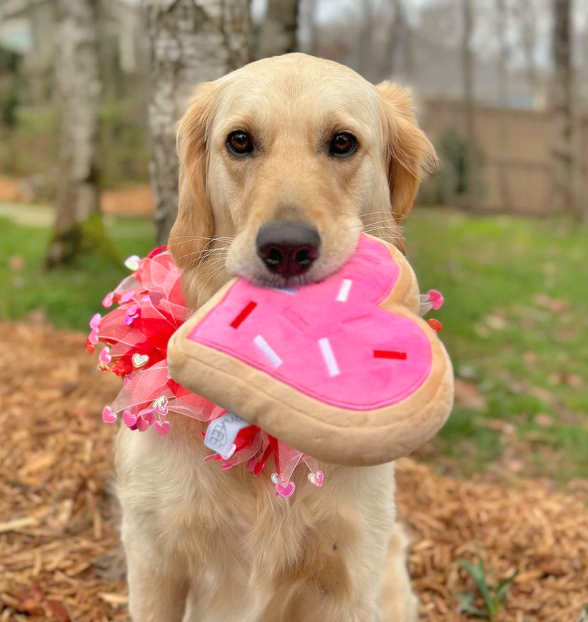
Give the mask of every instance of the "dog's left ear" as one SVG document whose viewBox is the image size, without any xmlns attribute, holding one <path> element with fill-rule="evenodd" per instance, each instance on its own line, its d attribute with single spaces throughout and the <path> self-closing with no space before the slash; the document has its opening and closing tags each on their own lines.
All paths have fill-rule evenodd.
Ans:
<svg viewBox="0 0 588 622">
<path fill-rule="evenodd" d="M 396 221 L 400 223 L 412 208 L 420 185 L 425 176 L 437 168 L 438 161 L 435 149 L 418 125 L 415 114 L 411 89 L 385 81 L 376 86 L 381 98 L 382 119 L 389 179 L 392 213 Z"/>
</svg>

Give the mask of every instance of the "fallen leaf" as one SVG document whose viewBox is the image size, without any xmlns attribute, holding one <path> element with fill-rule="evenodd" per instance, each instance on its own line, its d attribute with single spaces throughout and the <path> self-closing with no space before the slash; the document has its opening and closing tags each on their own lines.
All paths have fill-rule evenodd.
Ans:
<svg viewBox="0 0 588 622">
<path fill-rule="evenodd" d="M 455 379 L 455 400 L 457 404 L 464 408 L 468 408 L 473 410 L 482 411 L 487 408 L 487 402 L 484 396 L 480 392 L 477 385 L 475 383 L 460 379 Z"/>
</svg>

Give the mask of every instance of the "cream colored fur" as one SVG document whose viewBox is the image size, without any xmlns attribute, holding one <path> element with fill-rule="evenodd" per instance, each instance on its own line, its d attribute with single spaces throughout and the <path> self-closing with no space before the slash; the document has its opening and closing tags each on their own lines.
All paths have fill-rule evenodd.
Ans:
<svg viewBox="0 0 588 622">
<path fill-rule="evenodd" d="M 406 537 L 396 518 L 393 464 L 360 468 L 324 466 L 325 484 L 320 491 L 294 476 L 297 492 L 289 501 L 276 496 L 267 471 L 256 479 L 241 466 L 222 473 L 216 464 L 203 463 L 202 423 L 173 415 L 172 430 L 166 438 L 120 429 L 116 450 L 118 490 L 123 512 L 122 537 L 127 557 L 132 622 L 416 622 L 417 606 L 406 571 Z M 264 276 L 253 246 L 258 227 L 276 218 L 303 219 L 317 227 L 322 239 L 321 256 L 309 273 L 308 280 L 323 278 L 349 258 L 362 227 L 403 246 L 398 223 L 411 207 L 425 169 L 435 161 L 434 150 L 415 122 L 408 90 L 386 83 L 375 88 L 351 70 L 333 63 L 297 54 L 260 61 L 200 88 L 179 128 L 179 147 L 181 164 L 179 213 L 169 243 L 183 274 L 184 289 L 193 308 L 202 305 L 233 273 L 262 281 Z M 238 161 L 227 154 L 224 143 L 230 130 L 247 129 L 256 139 L 256 157 Z M 346 161 L 334 161 L 324 150 L 332 133 L 340 131 L 352 132 L 359 139 L 359 151 Z"/>
</svg>

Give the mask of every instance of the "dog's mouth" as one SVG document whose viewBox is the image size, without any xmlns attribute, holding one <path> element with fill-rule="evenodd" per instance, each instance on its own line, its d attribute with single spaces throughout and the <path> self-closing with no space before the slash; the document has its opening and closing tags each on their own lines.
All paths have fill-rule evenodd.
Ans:
<svg viewBox="0 0 588 622">
<path fill-rule="evenodd" d="M 279 221 L 262 225 L 257 231 L 253 238 L 249 235 L 236 237 L 228 253 L 226 266 L 229 274 L 243 278 L 256 285 L 281 289 L 290 289 L 322 281 L 340 269 L 353 255 L 359 238 L 360 228 L 355 226 L 337 227 L 326 234 L 314 226 L 302 221 Z"/>
<path fill-rule="evenodd" d="M 319 277 L 310 272 L 301 275 L 286 277 L 266 271 L 262 269 L 258 272 L 254 272 L 238 275 L 254 284 L 264 287 L 269 287 L 277 289 L 291 289 L 321 281 L 329 275 Z"/>
</svg>

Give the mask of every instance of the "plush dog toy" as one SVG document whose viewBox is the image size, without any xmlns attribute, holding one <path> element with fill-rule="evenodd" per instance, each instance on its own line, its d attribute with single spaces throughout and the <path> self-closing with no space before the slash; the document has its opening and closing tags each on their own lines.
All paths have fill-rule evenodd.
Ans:
<svg viewBox="0 0 588 622">
<path fill-rule="evenodd" d="M 415 276 L 404 256 L 392 245 L 362 234 L 356 253 L 343 268 L 322 282 L 289 289 L 275 289 L 257 286 L 239 278 L 230 282 L 180 327 L 170 340 L 166 358 L 171 376 L 182 386 L 229 411 L 220 428 L 207 435 L 209 443 L 217 441 L 219 453 L 250 425 L 307 454 L 330 463 L 353 466 L 382 464 L 410 454 L 434 436 L 446 421 L 453 403 L 453 379 L 451 363 L 434 329 L 418 316 L 421 301 Z M 425 298 L 425 306 L 438 308 L 441 296 L 436 291 Z"/>
</svg>

